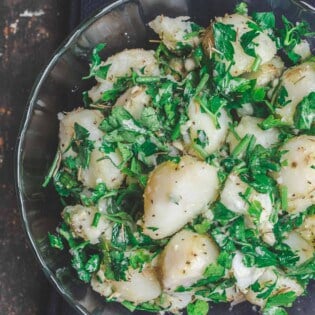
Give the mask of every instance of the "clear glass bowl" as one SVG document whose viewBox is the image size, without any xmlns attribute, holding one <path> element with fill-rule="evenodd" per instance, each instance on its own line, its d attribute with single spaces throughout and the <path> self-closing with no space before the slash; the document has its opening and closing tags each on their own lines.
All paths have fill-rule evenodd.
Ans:
<svg viewBox="0 0 315 315">
<path fill-rule="evenodd" d="M 88 61 L 91 50 L 97 43 L 104 42 L 108 44 L 103 58 L 126 48 L 148 47 L 148 40 L 153 35 L 146 24 L 157 15 L 162 14 L 169 16 L 189 15 L 196 22 L 204 26 L 208 25 L 211 18 L 222 15 L 227 12 L 232 12 L 237 0 L 133 0 L 127 1 L 121 0 L 113 3 L 79 26 L 54 55 L 48 65 L 39 76 L 35 84 L 27 105 L 16 152 L 16 184 L 23 223 L 30 242 L 46 276 L 73 307 L 83 314 L 129 314 L 128 310 L 115 303 L 105 303 L 103 298 L 91 291 L 89 287 L 76 280 L 65 266 L 69 265 L 69 255 L 61 254 L 50 248 L 47 242 L 47 233 L 54 231 L 58 224 L 62 207 L 56 194 L 52 188 L 43 189 L 41 185 L 56 151 L 58 139 L 58 126 L 57 113 L 61 111 L 68 111 L 82 104 L 81 92 L 90 87 L 91 83 L 80 79 L 88 72 Z M 315 31 L 315 10 L 304 1 L 290 0 L 249 0 L 250 11 L 273 11 L 279 17 L 283 14 L 293 20 L 306 19 Z M 313 315 L 315 308 L 315 284 L 311 284 L 308 296 L 299 299 L 288 313 L 293 314 Z M 233 308 L 233 314 L 247 315 L 256 313 L 253 307 L 247 303 L 243 303 Z M 228 304 L 219 304 L 212 307 L 211 314 L 221 315 L 230 313 Z"/>
</svg>

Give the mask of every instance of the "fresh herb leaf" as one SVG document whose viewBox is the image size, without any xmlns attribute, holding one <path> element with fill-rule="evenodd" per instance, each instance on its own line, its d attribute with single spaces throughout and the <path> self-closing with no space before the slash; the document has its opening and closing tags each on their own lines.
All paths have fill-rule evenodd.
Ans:
<svg viewBox="0 0 315 315">
<path fill-rule="evenodd" d="M 197 300 L 197 301 L 193 303 L 189 303 L 187 307 L 187 314 L 190 315 L 207 315 L 209 310 L 209 306 L 207 302 L 202 300 Z"/>
<path fill-rule="evenodd" d="M 64 248 L 64 247 L 61 237 L 59 236 L 54 235 L 50 233 L 48 233 L 48 239 L 51 247 L 61 250 L 65 249 Z"/>
<path fill-rule="evenodd" d="M 310 94 L 303 98 L 303 100 L 297 105 L 296 110 L 294 116 L 294 121 L 296 128 L 304 130 L 310 130 L 312 126 L 315 122 L 315 92 L 311 92 Z"/>
</svg>

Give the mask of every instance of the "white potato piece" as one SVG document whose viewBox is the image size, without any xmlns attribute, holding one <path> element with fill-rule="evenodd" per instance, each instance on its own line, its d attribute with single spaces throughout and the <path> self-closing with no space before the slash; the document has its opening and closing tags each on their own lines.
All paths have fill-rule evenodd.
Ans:
<svg viewBox="0 0 315 315">
<path fill-rule="evenodd" d="M 300 135 L 302 136 L 295 137 L 289 140 L 281 149 L 283 151 L 288 151 L 281 156 L 282 166 L 281 170 L 277 173 L 275 173 L 275 177 L 279 186 L 287 186 L 288 196 L 288 212 L 293 213 L 298 213 L 315 203 L 315 171 L 312 167 L 315 163 L 315 136 L 305 135 Z M 284 161 L 286 165 L 283 165 Z"/>
<path fill-rule="evenodd" d="M 104 117 L 99 110 L 92 110 L 79 108 L 70 112 L 63 114 L 58 115 L 60 122 L 59 136 L 60 142 L 59 146 L 63 153 L 63 157 L 72 156 L 76 156 L 76 154 L 71 148 L 67 150 L 69 146 L 71 141 L 75 135 L 74 125 L 76 123 L 80 125 L 89 131 L 89 140 L 96 141 L 100 141 L 104 133 L 98 128 Z"/>
<path fill-rule="evenodd" d="M 122 281 L 107 280 L 104 275 L 104 271 L 106 268 L 106 266 L 102 265 L 96 276 L 93 277 L 91 283 L 93 290 L 105 296 L 111 296 L 111 298 L 114 298 L 121 302 L 126 300 L 134 303 L 138 304 L 152 300 L 158 297 L 161 293 L 161 287 L 159 282 L 157 279 L 154 269 L 149 266 L 145 266 L 143 270 L 141 271 L 130 268 L 127 273 L 127 281 L 120 280 Z"/>
<path fill-rule="evenodd" d="M 308 44 L 307 40 L 303 40 L 293 48 L 293 52 L 301 56 L 301 59 L 302 61 L 306 59 L 311 56 L 311 51 L 309 43 Z"/>
<path fill-rule="evenodd" d="M 256 85 L 259 86 L 266 86 L 271 82 L 280 77 L 282 73 L 284 70 L 284 63 L 279 56 L 276 56 L 268 62 L 260 66 L 257 71 L 244 74 L 243 76 L 244 78 L 252 80 L 252 79 L 256 79 Z"/>
<path fill-rule="evenodd" d="M 294 123 L 293 119 L 297 105 L 302 101 L 304 97 L 308 96 L 311 92 L 315 92 L 315 62 L 309 61 L 293 67 L 287 70 L 283 73 L 278 92 L 283 86 L 287 91 L 288 95 L 285 99 L 286 102 L 288 102 L 285 106 L 277 108 L 276 113 L 281 119 L 284 122 L 292 125 Z"/>
<path fill-rule="evenodd" d="M 298 232 L 294 231 L 293 231 L 288 234 L 286 238 L 283 242 L 289 246 L 293 252 L 297 253 L 299 257 L 299 262 L 298 260 L 297 264 L 301 264 L 313 257 L 314 250 L 312 245 L 301 236 Z"/>
<path fill-rule="evenodd" d="M 193 299 L 194 292 L 190 292 L 189 291 L 185 292 L 172 292 L 164 293 L 165 304 L 163 302 L 163 306 L 169 310 L 167 311 L 173 314 L 178 314 L 182 313 L 180 311 L 184 309 Z"/>
<path fill-rule="evenodd" d="M 198 137 L 198 131 L 203 131 L 208 139 L 208 143 L 203 149 L 207 154 L 211 154 L 222 146 L 224 142 L 228 132 L 228 126 L 230 119 L 223 108 L 220 112 L 220 116 L 218 120 L 220 127 L 216 128 L 215 122 L 212 117 L 208 114 L 202 112 L 199 104 L 193 100 L 192 100 L 188 108 L 188 115 L 190 122 L 190 126 L 189 131 L 192 144 Z"/>
<path fill-rule="evenodd" d="M 98 183 L 104 183 L 108 189 L 116 189 L 120 187 L 124 180 L 125 176 L 121 172 L 117 166 L 122 162 L 122 158 L 118 151 L 104 154 L 97 149 L 94 149 L 91 154 L 90 163 L 87 169 L 82 169 L 81 176 L 81 180 L 84 185 L 90 188 L 94 188 Z"/>
<path fill-rule="evenodd" d="M 215 263 L 219 253 L 217 246 L 211 238 L 205 235 L 201 235 L 187 230 L 182 230 L 173 236 L 161 254 L 160 263 L 160 269 L 162 277 L 162 282 L 164 290 L 169 291 L 173 291 L 180 286 L 188 287 L 201 279 L 206 268 L 210 263 Z"/>
<path fill-rule="evenodd" d="M 160 239 L 172 235 L 205 209 L 208 203 L 213 202 L 216 198 L 218 193 L 219 185 L 217 174 L 217 168 L 189 156 L 183 156 L 178 164 L 169 160 L 157 166 L 150 175 L 148 181 L 144 194 L 144 210 L 143 225 L 144 233 L 155 239 Z"/>
<path fill-rule="evenodd" d="M 181 42 L 182 43 L 194 47 L 198 45 L 200 41 L 198 35 L 185 40 L 185 35 L 192 32 L 191 23 L 189 21 L 190 17 L 186 16 L 181 16 L 174 18 L 166 17 L 168 16 L 158 15 L 154 20 L 149 23 L 149 26 L 153 29 L 155 33 L 157 33 L 164 44 L 171 50 L 176 50 L 177 46 L 177 43 Z"/>
<path fill-rule="evenodd" d="M 157 61 L 154 56 L 154 51 L 149 51 L 142 49 L 129 49 L 118 53 L 108 58 L 105 62 L 101 62 L 100 67 L 110 64 L 106 79 L 103 79 L 96 77 L 98 84 L 91 89 L 88 94 L 92 101 L 96 102 L 100 99 L 103 92 L 109 90 L 113 88 L 113 84 L 117 81 L 117 78 L 126 75 L 130 75 L 133 70 L 141 75 L 150 76 L 156 76 L 160 74 L 158 65 Z"/>
<path fill-rule="evenodd" d="M 249 267 L 245 266 L 245 265 L 242 260 L 243 260 L 244 256 L 241 252 L 237 251 L 232 261 L 232 271 L 236 280 L 236 285 L 241 292 L 246 293 L 248 292 L 248 288 L 257 281 L 258 278 L 264 273 L 265 269 L 266 268 Z"/>
<path fill-rule="evenodd" d="M 95 213 L 97 212 L 97 209 L 93 207 L 85 207 L 81 205 L 76 205 L 74 206 L 68 206 L 63 210 L 62 215 L 64 219 L 68 222 L 71 230 L 76 237 L 80 237 L 87 241 L 90 241 L 91 244 L 95 244 L 99 243 L 100 238 L 103 238 L 109 240 L 111 239 L 112 229 L 112 224 L 103 216 L 101 216 L 97 227 L 93 227 L 92 225 Z"/>
<path fill-rule="evenodd" d="M 249 186 L 245 183 L 235 174 L 231 173 L 228 177 L 226 181 L 223 189 L 221 193 L 220 200 L 223 205 L 230 210 L 236 213 L 241 215 L 245 215 L 246 223 L 249 227 L 253 227 L 253 223 L 252 219 L 248 213 L 249 204 L 239 195 L 244 194 L 246 190 Z M 257 225 L 259 232 L 262 236 L 263 240 L 267 243 L 271 245 L 275 242 L 275 238 L 273 232 L 273 224 L 269 220 L 270 217 L 273 211 L 273 207 L 272 203 L 268 194 L 262 194 L 257 192 L 254 189 L 249 197 L 249 202 L 253 202 L 255 201 L 259 202 L 262 208 L 261 216 Z"/>
<path fill-rule="evenodd" d="M 267 267 L 264 272 L 258 280 L 260 287 L 265 288 L 263 287 L 269 286 L 274 283 L 277 282 L 275 287 L 271 294 L 271 296 L 291 291 L 295 292 L 297 296 L 300 296 L 304 291 L 302 287 L 298 283 L 298 282 L 284 275 L 281 270 L 271 267 Z M 266 300 L 256 296 L 261 292 L 255 292 L 249 288 L 245 296 L 247 301 L 251 303 L 259 306 L 264 307 Z"/>
<path fill-rule="evenodd" d="M 232 43 L 234 50 L 234 55 L 233 59 L 235 63 L 230 70 L 231 75 L 238 76 L 242 74 L 247 72 L 251 72 L 254 64 L 255 58 L 250 56 L 246 54 L 242 47 L 240 43 L 241 36 L 251 30 L 246 23 L 250 22 L 254 23 L 250 17 L 238 14 L 233 14 L 229 15 L 227 14 L 223 17 L 217 17 L 214 22 L 219 22 L 228 25 L 232 25 L 234 30 L 236 31 L 236 41 Z M 268 62 L 275 56 L 277 51 L 275 43 L 271 39 L 268 35 L 266 30 L 265 32 L 260 33 L 257 37 L 253 39 L 253 43 L 258 44 L 255 48 L 255 52 L 261 59 L 261 65 L 262 65 Z M 213 33 L 211 24 L 210 27 L 206 30 L 203 41 L 203 45 L 205 50 L 211 55 L 213 51 L 217 47 L 214 47 Z M 230 62 L 226 62 L 227 66 Z"/>
<path fill-rule="evenodd" d="M 244 116 L 241 120 L 238 125 L 235 129 L 236 132 L 242 139 L 246 134 L 255 136 L 256 144 L 259 144 L 266 148 L 270 148 L 273 145 L 278 142 L 279 131 L 275 128 L 271 128 L 267 130 L 263 130 L 257 125 L 263 121 L 263 119 L 249 116 Z M 233 133 L 230 131 L 226 140 L 230 148 L 230 152 L 232 152 L 239 142 L 235 137 Z"/>
<path fill-rule="evenodd" d="M 136 120 L 140 120 L 141 114 L 144 108 L 150 104 L 151 98 L 146 92 L 146 88 L 143 86 L 135 86 L 131 88 L 130 88 L 118 98 L 114 106 L 121 106 L 125 108 Z"/>
<path fill-rule="evenodd" d="M 301 235 L 304 239 L 313 244 L 314 247 L 315 245 L 315 215 L 311 215 L 306 217 L 303 223 L 297 230 Z"/>
</svg>

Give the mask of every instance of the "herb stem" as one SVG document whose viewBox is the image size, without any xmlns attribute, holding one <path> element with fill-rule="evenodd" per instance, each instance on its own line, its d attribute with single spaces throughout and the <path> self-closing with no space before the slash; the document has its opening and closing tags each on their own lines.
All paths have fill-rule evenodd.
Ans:
<svg viewBox="0 0 315 315">
<path fill-rule="evenodd" d="M 251 136 L 248 134 L 246 134 L 234 149 L 231 154 L 234 157 L 238 157 L 245 151 L 249 144 L 251 140 Z"/>
<path fill-rule="evenodd" d="M 45 188 L 48 185 L 51 179 L 57 171 L 59 168 L 61 160 L 61 153 L 58 149 L 57 152 L 55 156 L 51 166 L 48 173 L 45 177 L 44 183 L 41 186 Z"/>
<path fill-rule="evenodd" d="M 101 217 L 101 213 L 100 212 L 96 212 L 93 219 L 92 226 L 93 227 L 97 227 L 99 223 Z"/>
</svg>

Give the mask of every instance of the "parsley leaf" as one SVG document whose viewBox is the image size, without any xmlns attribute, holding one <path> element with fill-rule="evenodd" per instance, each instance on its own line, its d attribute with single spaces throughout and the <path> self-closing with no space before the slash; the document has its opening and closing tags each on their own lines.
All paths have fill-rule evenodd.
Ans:
<svg viewBox="0 0 315 315">
<path fill-rule="evenodd" d="M 215 47 L 219 52 L 223 58 L 229 61 L 232 61 L 233 59 L 234 54 L 234 50 L 233 46 L 231 42 L 235 42 L 236 40 L 236 32 L 233 27 L 233 25 L 229 25 L 218 22 L 217 22 L 213 24 L 213 34 L 215 43 Z"/>
<path fill-rule="evenodd" d="M 303 100 L 297 105 L 296 110 L 294 116 L 294 121 L 296 128 L 304 130 L 310 130 L 312 126 L 315 122 L 315 92 L 311 92 L 310 94 L 303 98 Z"/>
<path fill-rule="evenodd" d="M 187 307 L 187 314 L 190 315 L 207 315 L 209 310 L 209 306 L 207 302 L 202 300 L 197 300 L 197 301 L 193 303 L 189 303 Z"/>
</svg>

